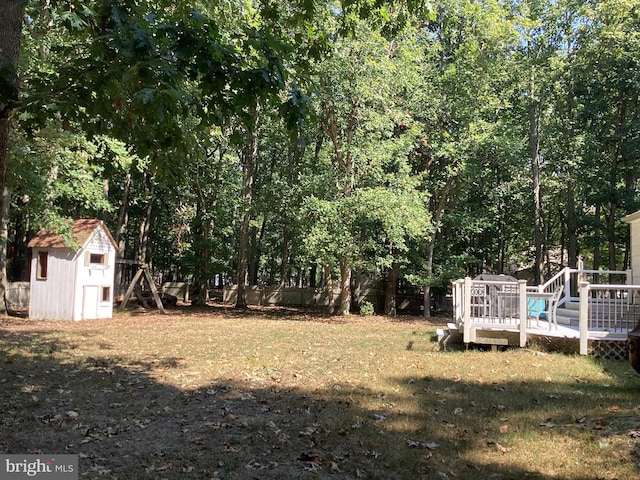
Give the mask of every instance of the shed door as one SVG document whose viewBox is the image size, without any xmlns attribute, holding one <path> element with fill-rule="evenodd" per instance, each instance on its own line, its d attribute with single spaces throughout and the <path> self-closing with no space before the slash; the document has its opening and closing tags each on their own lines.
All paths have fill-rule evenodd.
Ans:
<svg viewBox="0 0 640 480">
<path fill-rule="evenodd" d="M 99 286 L 86 285 L 88 286 L 84 286 L 83 295 L 83 304 L 82 319 L 98 319 L 99 293 Z"/>
</svg>

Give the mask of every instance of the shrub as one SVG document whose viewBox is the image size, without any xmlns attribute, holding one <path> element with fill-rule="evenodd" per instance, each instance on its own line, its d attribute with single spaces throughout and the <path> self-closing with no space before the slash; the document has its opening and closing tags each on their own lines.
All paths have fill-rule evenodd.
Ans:
<svg viewBox="0 0 640 480">
<path fill-rule="evenodd" d="M 363 316 L 368 316 L 372 315 L 376 312 L 372 303 L 367 301 L 365 301 L 360 304 L 360 315 Z"/>
</svg>

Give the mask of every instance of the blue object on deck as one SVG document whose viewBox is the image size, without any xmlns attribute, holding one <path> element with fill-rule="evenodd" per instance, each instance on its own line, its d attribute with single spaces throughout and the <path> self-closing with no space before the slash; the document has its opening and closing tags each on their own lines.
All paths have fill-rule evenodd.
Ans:
<svg viewBox="0 0 640 480">
<path fill-rule="evenodd" d="M 541 319 L 546 319 L 546 313 L 545 311 L 546 307 L 546 303 L 544 299 L 529 298 L 527 302 L 527 308 L 528 314 L 534 317 L 538 317 Z"/>
</svg>

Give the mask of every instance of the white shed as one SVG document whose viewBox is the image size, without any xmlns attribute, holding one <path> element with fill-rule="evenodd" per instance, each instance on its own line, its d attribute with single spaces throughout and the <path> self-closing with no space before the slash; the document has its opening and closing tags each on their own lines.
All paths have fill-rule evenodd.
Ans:
<svg viewBox="0 0 640 480">
<path fill-rule="evenodd" d="M 66 240 L 61 236 L 50 231 L 42 230 L 29 242 L 28 247 L 32 248 L 30 283 L 29 317 L 33 319 L 76 320 L 107 318 L 112 318 L 116 246 L 115 241 L 102 221 L 97 219 L 80 219 L 73 222 L 70 237 Z"/>
<path fill-rule="evenodd" d="M 640 210 L 634 213 L 623 217 L 622 220 L 630 225 L 631 263 L 631 268 L 633 277 L 632 281 L 634 285 L 640 285 Z"/>
</svg>

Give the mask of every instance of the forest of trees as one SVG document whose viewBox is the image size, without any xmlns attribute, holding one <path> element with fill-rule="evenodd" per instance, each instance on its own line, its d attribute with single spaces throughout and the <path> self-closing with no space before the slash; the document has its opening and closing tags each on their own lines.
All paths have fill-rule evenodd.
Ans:
<svg viewBox="0 0 640 480">
<path fill-rule="evenodd" d="M 92 217 L 105 219 L 124 258 L 146 262 L 166 279 L 191 280 L 203 297 L 215 277 L 238 285 L 238 307 L 245 307 L 244 285 L 342 287 L 338 314 L 349 314 L 351 279 L 361 272 L 387 282 L 385 313 L 393 314 L 397 284 L 423 289 L 426 306 L 431 292 L 466 274 L 523 272 L 535 283 L 581 258 L 589 268 L 628 269 L 629 231 L 619 218 L 640 209 L 640 6 L 636 0 L 445 0 L 441 2 L 354 0 L 240 0 L 189 1 L 179 0 L 2 0 L 0 8 L 0 191 L 4 191 L 0 220 L 2 282 L 28 279 L 28 240 L 41 226 L 63 231 L 69 219 Z"/>
</svg>

